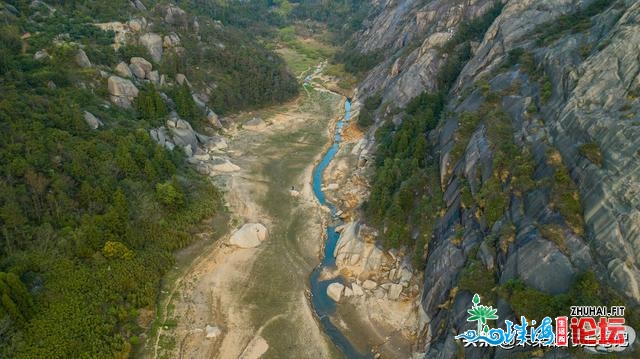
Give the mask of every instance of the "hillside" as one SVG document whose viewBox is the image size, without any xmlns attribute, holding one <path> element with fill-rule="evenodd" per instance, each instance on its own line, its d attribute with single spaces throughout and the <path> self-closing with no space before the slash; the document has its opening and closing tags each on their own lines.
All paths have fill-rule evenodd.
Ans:
<svg viewBox="0 0 640 359">
<path fill-rule="evenodd" d="M 420 303 L 424 321 L 413 350 L 426 358 L 483 357 L 511 357 L 513 350 L 462 348 L 453 336 L 473 327 L 464 314 L 476 292 L 499 312 L 497 327 L 524 314 L 528 319 L 567 314 L 571 305 L 627 305 L 626 320 L 634 329 L 640 327 L 640 271 L 637 259 L 638 207 L 638 99 L 638 3 L 630 1 L 545 2 L 535 1 L 410 1 L 379 2 L 362 30 L 354 36 L 353 59 L 373 57 L 358 88 L 359 125 L 365 132 L 363 139 L 353 144 L 352 156 L 361 166 L 348 169 L 338 197 L 361 193 L 354 207 L 363 242 L 377 241 L 383 249 L 399 249 L 412 259 L 411 268 L 424 273 Z M 536 349 L 535 356 L 581 356 L 581 350 Z M 368 180 L 364 187 L 352 177 Z M 375 233 L 379 233 L 372 240 L 363 233 Z"/>
<path fill-rule="evenodd" d="M 184 160 L 186 156 L 223 147 L 221 114 L 284 102 L 297 95 L 298 83 L 286 69 L 282 60 L 243 30 L 165 2 L 145 1 L 6 1 L 0 3 L 0 125 L 4 134 L 0 142 L 0 280 L 1 284 L 0 327 L 0 356 L 17 358 L 128 357 L 153 318 L 161 279 L 174 261 L 172 253 L 195 240 L 196 236 L 214 237 L 222 235 L 225 212 L 220 191 Z"/>
</svg>

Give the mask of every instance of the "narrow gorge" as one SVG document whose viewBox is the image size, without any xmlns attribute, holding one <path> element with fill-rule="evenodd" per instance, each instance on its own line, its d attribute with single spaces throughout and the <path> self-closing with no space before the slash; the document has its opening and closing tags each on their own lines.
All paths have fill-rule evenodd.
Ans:
<svg viewBox="0 0 640 359">
<path fill-rule="evenodd" d="M 420 359 L 487 358 L 584 358 L 596 354 L 637 358 L 640 325 L 640 2 L 631 0 L 351 0 L 203 1 L 128 0 L 100 1 L 0 0 L 0 157 L 0 358 L 403 358 Z M 592 333 L 570 312 L 573 306 L 625 308 L 607 320 L 594 316 L 601 331 Z M 625 345 L 607 343 L 607 331 L 615 327 L 624 316 Z M 512 333 L 512 324 L 529 324 L 529 336 Z M 567 348 L 556 345 L 561 333 L 571 333 Z M 500 344 L 477 345 L 473 340 L 504 339 Z M 597 343 L 580 345 L 591 335 Z"/>
</svg>

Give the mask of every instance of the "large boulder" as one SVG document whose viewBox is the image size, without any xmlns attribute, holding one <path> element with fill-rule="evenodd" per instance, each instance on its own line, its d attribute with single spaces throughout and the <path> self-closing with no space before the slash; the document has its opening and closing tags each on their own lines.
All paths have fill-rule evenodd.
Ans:
<svg viewBox="0 0 640 359">
<path fill-rule="evenodd" d="M 133 6 L 138 10 L 142 11 L 146 11 L 147 9 L 145 5 L 139 0 L 134 0 L 130 3 L 132 3 L 132 7 Z"/>
<path fill-rule="evenodd" d="M 205 328 L 206 338 L 210 339 L 211 338 L 215 338 L 219 336 L 222 332 L 220 328 L 216 326 L 208 325 Z"/>
<path fill-rule="evenodd" d="M 91 113 L 87 111 L 84 111 L 84 119 L 91 129 L 94 130 L 103 125 L 102 121 L 100 120 Z"/>
<path fill-rule="evenodd" d="M 127 24 L 130 30 L 134 32 L 138 32 L 143 30 L 147 27 L 147 22 L 145 18 L 137 18 L 128 21 Z"/>
<path fill-rule="evenodd" d="M 155 33 L 146 33 L 139 38 L 140 44 L 146 48 L 154 62 L 158 63 L 161 61 L 163 52 L 163 40 L 161 36 Z"/>
<path fill-rule="evenodd" d="M 108 89 L 110 96 L 111 101 L 118 106 L 125 108 L 130 108 L 132 102 L 137 96 L 139 91 L 136 87 L 130 80 L 126 79 L 116 76 L 110 76 L 108 79 Z"/>
<path fill-rule="evenodd" d="M 120 62 L 116 67 L 115 69 L 115 73 L 119 76 L 123 78 L 131 78 L 133 75 L 131 70 L 128 65 L 124 62 Z"/>
<path fill-rule="evenodd" d="M 144 69 L 142 69 L 139 65 L 135 64 L 130 64 L 129 67 L 131 73 L 138 79 L 144 79 L 146 74 L 145 73 Z"/>
<path fill-rule="evenodd" d="M 150 130 L 150 135 L 153 140 L 159 144 L 172 151 L 175 146 L 175 145 L 169 138 L 166 127 L 162 126 L 158 128 Z"/>
<path fill-rule="evenodd" d="M 360 225 L 357 221 L 345 224 L 340 234 L 340 237 L 334 251 L 334 255 L 336 258 L 336 265 L 340 268 L 347 268 L 358 276 L 379 270 L 383 263 L 384 257 L 384 252 L 373 243 L 366 242 L 361 238 L 360 231 Z"/>
<path fill-rule="evenodd" d="M 144 78 L 146 74 L 147 74 L 152 71 L 153 67 L 151 63 L 147 60 L 145 58 L 139 57 L 133 57 L 130 59 L 130 63 L 139 67 L 144 71 L 142 78 Z"/>
<path fill-rule="evenodd" d="M 360 296 L 364 295 L 364 292 L 362 288 L 358 284 L 354 283 L 353 282 L 352 287 L 353 295 L 356 296 Z"/>
<path fill-rule="evenodd" d="M 231 236 L 229 243 L 233 245 L 237 246 L 241 248 L 253 248 L 258 246 L 267 239 L 267 230 L 265 226 L 259 223 L 249 223 L 245 224 Z"/>
<path fill-rule="evenodd" d="M 196 151 L 198 145 L 198 141 L 195 132 L 187 121 L 181 120 L 175 111 L 168 116 L 171 117 L 167 121 L 167 127 L 173 135 L 173 142 L 177 145 L 183 147 L 190 144 L 192 151 Z"/>
<path fill-rule="evenodd" d="M 88 68 L 92 67 L 92 64 L 84 51 L 85 50 L 79 49 L 76 53 L 75 57 L 74 57 L 76 64 L 82 68 Z"/>
<path fill-rule="evenodd" d="M 327 294 L 330 298 L 336 302 L 339 302 L 342 296 L 344 289 L 345 288 L 343 284 L 336 282 L 335 283 L 331 283 L 327 288 Z"/>
<path fill-rule="evenodd" d="M 377 287 L 377 283 L 374 281 L 368 279 L 367 281 L 366 279 L 362 285 L 363 288 L 367 290 L 372 290 L 376 288 Z"/>
<path fill-rule="evenodd" d="M 170 3 L 167 7 L 164 19 L 166 23 L 173 25 L 185 25 L 188 21 L 186 12 L 177 6 Z"/>
<path fill-rule="evenodd" d="M 176 82 L 180 85 L 182 85 L 186 82 L 188 86 L 190 86 L 189 82 L 184 74 L 179 73 L 177 74 L 176 75 Z"/>
<path fill-rule="evenodd" d="M 171 33 L 171 34 L 164 36 L 163 42 L 163 46 L 168 49 L 180 46 L 181 42 L 180 37 L 175 33 Z"/>
<path fill-rule="evenodd" d="M 389 287 L 388 290 L 388 298 L 391 300 L 395 300 L 399 299 L 401 293 L 403 288 L 403 286 L 399 284 L 392 283 Z"/>
<path fill-rule="evenodd" d="M 159 85 L 160 83 L 160 76 L 157 70 L 153 70 L 155 71 L 151 71 L 146 74 L 146 79 L 147 79 L 155 85 Z"/>
</svg>

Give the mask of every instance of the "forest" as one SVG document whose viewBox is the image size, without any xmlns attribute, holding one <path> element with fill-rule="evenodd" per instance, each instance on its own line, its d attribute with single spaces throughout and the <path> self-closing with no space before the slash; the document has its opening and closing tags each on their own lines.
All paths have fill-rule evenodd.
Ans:
<svg viewBox="0 0 640 359">
<path fill-rule="evenodd" d="M 373 225 L 386 228 L 385 234 L 382 238 L 383 245 L 388 248 L 399 248 L 405 245 L 412 250 L 414 263 L 419 268 L 424 266 L 423 250 L 429 240 L 442 203 L 442 195 L 439 179 L 438 158 L 427 138 L 429 132 L 436 128 L 443 115 L 448 94 L 460 72 L 471 56 L 470 41 L 477 41 L 500 13 L 503 5 L 497 2 L 485 15 L 463 23 L 455 36 L 443 46 L 442 53 L 446 60 L 437 76 L 438 91 L 425 92 L 411 100 L 405 108 L 395 111 L 403 116 L 403 122 L 397 126 L 387 119 L 376 131 L 377 152 L 371 194 L 364 207 L 366 217 Z M 381 104 L 375 95 L 365 101 L 358 123 L 362 127 L 368 127 L 372 122 L 372 111 Z M 421 234 L 416 238 L 410 234 L 417 230 Z M 362 63 L 355 62 L 354 67 Z"/>
<path fill-rule="evenodd" d="M 212 218 L 226 215 L 220 191 L 186 164 L 180 148 L 170 151 L 153 142 L 148 129 L 164 124 L 169 108 L 160 93 L 166 93 L 181 117 L 197 125 L 204 120 L 204 111 L 195 104 L 187 85 L 168 88 L 139 84 L 140 93 L 130 110 L 108 104 L 107 81 L 101 74 L 133 56 L 149 57 L 145 49 L 135 44 L 122 46 L 117 52 L 111 46 L 114 34 L 91 25 L 100 21 L 123 21 L 142 15 L 155 22 L 154 32 L 180 32 L 185 56 L 167 56 L 153 67 L 172 78 L 181 71 L 195 87 L 215 84 L 208 106 L 223 114 L 252 109 L 286 101 L 298 93 L 298 82 L 286 69 L 284 62 L 259 40 L 240 28 L 241 23 L 218 26 L 215 19 L 200 13 L 200 34 L 198 38 L 181 26 L 165 24 L 157 11 L 139 12 L 126 1 L 48 1 L 54 12 L 45 5 L 34 6 L 27 0 L 0 2 L 0 152 L 0 358 L 126 358 L 132 355 L 149 323 L 140 323 L 143 313 L 154 313 L 162 278 L 174 262 L 173 252 L 193 242 L 199 233 L 215 233 L 221 229 L 211 227 Z M 77 67 L 73 56 L 82 47 L 93 64 L 90 68 Z M 91 130 L 84 119 L 86 110 L 105 123 L 98 130 Z M 43 48 L 48 53 L 44 59 L 34 60 L 34 54 Z M 157 2 L 148 1 L 144 3 L 151 9 Z M 194 5 L 178 2 L 188 10 Z"/>
</svg>

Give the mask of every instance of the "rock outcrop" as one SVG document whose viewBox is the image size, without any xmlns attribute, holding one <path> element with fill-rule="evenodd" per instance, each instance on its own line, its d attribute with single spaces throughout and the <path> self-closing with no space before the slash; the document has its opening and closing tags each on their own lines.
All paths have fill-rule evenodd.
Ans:
<svg viewBox="0 0 640 359">
<path fill-rule="evenodd" d="M 460 348 L 452 336 L 469 327 L 464 314 L 473 294 L 459 282 L 477 264 L 491 273 L 497 287 L 514 281 L 545 296 L 566 293 L 584 271 L 593 271 L 603 287 L 609 287 L 630 306 L 640 305 L 640 164 L 640 128 L 637 114 L 640 107 L 640 65 L 637 54 L 640 47 L 640 4 L 630 1 L 602 2 L 503 1 L 504 7 L 480 41 L 470 41 L 470 57 L 447 96 L 448 107 L 438 127 L 426 136 L 438 166 L 438 179 L 443 201 L 433 232 L 425 235 L 429 238 L 421 305 L 424 313 L 421 343 L 425 358 L 454 358 L 462 352 L 465 357 L 505 358 L 509 354 L 502 350 Z M 482 15 L 494 3 L 490 1 L 382 1 L 376 2 L 374 17 L 366 22 L 366 29 L 355 36 L 357 47 L 364 54 L 382 53 L 382 62 L 369 72 L 357 90 L 360 99 L 380 92 L 384 102 L 401 107 L 424 91 L 438 91 L 437 75 L 447 61 L 442 46 L 458 32 L 460 23 Z M 532 187 L 519 193 L 506 173 L 496 171 L 504 142 L 513 142 L 520 154 L 532 157 L 529 166 Z M 504 206 L 493 221 L 488 221 L 478 195 L 484 185 L 494 177 L 501 176 Z M 340 238 L 342 264 L 357 263 L 365 244 L 353 240 L 359 231 L 347 223 Z M 376 279 L 380 285 L 365 289 L 384 299 L 403 296 L 396 284 Z M 498 295 L 499 318 L 515 320 L 517 305 Z M 374 125 L 361 146 L 354 146 L 354 158 L 372 149 Z M 507 134 L 496 142 L 494 117 L 504 115 Z M 479 114 L 481 119 L 471 127 L 465 114 Z M 405 118 L 394 114 L 393 122 L 399 126 Z M 579 203 L 569 212 L 563 203 Z M 401 271 L 390 276 L 412 278 Z M 510 164 L 523 160 L 511 155 Z M 566 192 L 559 196 L 559 182 Z M 424 236 L 417 229 L 411 236 Z M 562 178 L 558 168 L 567 170 Z"/>
<path fill-rule="evenodd" d="M 125 78 L 132 78 L 133 76 L 132 72 L 129 67 L 125 62 L 120 62 L 116 67 L 114 70 L 116 74 L 120 77 Z"/>
<path fill-rule="evenodd" d="M 77 65 L 82 68 L 88 68 L 92 67 L 92 64 L 85 52 L 84 50 L 80 49 L 76 52 L 76 54 L 74 58 Z"/>
<path fill-rule="evenodd" d="M 173 142 L 177 145 L 182 147 L 186 146 L 190 146 L 192 152 L 196 152 L 198 145 L 198 141 L 196 135 L 196 133 L 188 122 L 180 118 L 174 110 L 169 116 L 169 120 L 167 120 L 166 125 L 173 137 Z"/>
<path fill-rule="evenodd" d="M 153 67 L 151 63 L 145 59 L 141 57 L 132 57 L 130 60 L 130 67 L 132 71 L 138 78 L 142 79 L 146 78 L 148 73 L 152 71 Z"/>
<path fill-rule="evenodd" d="M 103 124 L 101 120 L 96 117 L 91 113 L 87 111 L 84 111 L 83 116 L 85 121 L 89 127 L 93 130 L 94 130 L 102 126 L 103 126 Z"/>
<path fill-rule="evenodd" d="M 174 25 L 184 25 L 188 22 L 188 18 L 186 12 L 177 6 L 172 4 L 169 4 L 166 9 L 165 14 L 164 21 L 169 24 Z"/>
<path fill-rule="evenodd" d="M 343 284 L 336 282 L 329 284 L 327 288 L 327 294 L 333 301 L 338 302 L 341 300 L 345 287 Z"/>
<path fill-rule="evenodd" d="M 140 36 L 139 40 L 140 44 L 146 48 L 154 62 L 159 63 L 161 62 L 163 53 L 163 40 L 161 36 L 155 33 L 147 33 Z"/>
<path fill-rule="evenodd" d="M 232 235 L 229 241 L 230 244 L 241 248 L 253 248 L 258 246 L 267 239 L 267 230 L 265 226 L 259 223 L 246 223 L 238 230 Z"/>
<path fill-rule="evenodd" d="M 373 243 L 365 242 L 360 234 L 360 224 L 357 222 L 351 222 L 344 225 L 334 252 L 336 259 L 336 265 L 340 268 L 347 268 L 357 276 L 367 277 L 369 273 L 378 271 L 383 263 L 383 251 Z"/>
<path fill-rule="evenodd" d="M 129 80 L 116 76 L 110 76 L 108 79 L 108 92 L 109 92 L 111 101 L 118 106 L 125 108 L 130 108 L 133 100 L 137 97 L 139 91 L 135 85 Z"/>
</svg>

